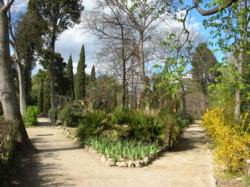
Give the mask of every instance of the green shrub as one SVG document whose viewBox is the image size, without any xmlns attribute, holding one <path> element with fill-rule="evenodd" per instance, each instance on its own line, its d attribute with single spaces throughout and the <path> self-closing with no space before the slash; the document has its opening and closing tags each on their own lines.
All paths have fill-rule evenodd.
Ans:
<svg viewBox="0 0 250 187">
<path fill-rule="evenodd" d="M 79 121 L 83 118 L 82 113 L 81 111 L 75 109 L 74 105 L 70 104 L 68 104 L 63 108 L 64 109 L 60 111 L 58 115 L 59 120 L 61 120 L 65 126 L 70 127 L 76 127 L 79 123 Z"/>
<path fill-rule="evenodd" d="M 3 117 L 1 117 L 0 120 L 0 163 L 4 164 L 8 162 L 8 161 L 11 157 L 13 152 L 13 144 L 16 139 L 17 135 L 17 123 L 8 121 L 5 121 Z"/>
<path fill-rule="evenodd" d="M 57 121 L 58 117 L 58 110 L 55 108 L 50 108 L 48 112 L 48 116 L 51 122 L 55 123 Z"/>
<path fill-rule="evenodd" d="M 92 137 L 107 137 L 111 138 L 116 141 L 126 140 L 130 140 L 140 142 L 146 145 L 147 144 L 155 143 L 165 147 L 173 147 L 176 143 L 179 136 L 181 132 L 182 127 L 186 125 L 187 121 L 178 121 L 176 116 L 172 114 L 166 113 L 161 113 L 157 116 L 146 115 L 140 112 L 126 109 L 122 109 L 116 108 L 109 116 L 106 113 L 99 111 L 92 113 L 87 113 L 81 121 L 78 129 L 77 134 L 78 138 L 84 142 L 87 138 Z"/>
<path fill-rule="evenodd" d="M 37 125 L 37 118 L 39 114 L 39 110 L 37 106 L 28 106 L 27 110 L 23 118 L 24 122 L 26 127 L 33 126 Z"/>
<path fill-rule="evenodd" d="M 127 108 L 122 109 L 118 107 L 116 108 L 115 108 L 113 112 L 111 114 L 111 123 L 114 124 L 126 124 L 130 123 L 132 118 L 133 118 L 133 113 Z"/>
<path fill-rule="evenodd" d="M 90 137 L 97 137 L 101 136 L 102 132 L 108 128 L 107 117 L 106 113 L 105 113 L 102 111 L 96 111 L 92 113 L 90 112 L 86 113 L 82 120 L 80 122 L 79 126 L 77 130 L 77 136 L 81 142 L 85 142 L 83 141 Z"/>
</svg>

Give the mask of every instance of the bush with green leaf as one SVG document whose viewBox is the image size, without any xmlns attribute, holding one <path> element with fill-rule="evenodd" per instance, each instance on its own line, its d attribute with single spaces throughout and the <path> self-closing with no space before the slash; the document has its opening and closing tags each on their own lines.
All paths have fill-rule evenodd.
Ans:
<svg viewBox="0 0 250 187">
<path fill-rule="evenodd" d="M 179 136 L 181 132 L 182 124 L 178 121 L 174 115 L 168 113 L 166 114 L 161 113 L 157 116 L 151 116 L 138 111 L 129 110 L 125 108 L 126 109 L 121 109 L 117 108 L 109 115 L 101 111 L 96 111 L 92 113 L 87 113 L 81 121 L 77 133 L 78 138 L 83 141 L 91 137 L 107 137 L 111 138 L 116 141 L 127 140 L 140 142 L 146 145 L 147 144 L 155 143 L 164 147 L 169 148 L 173 147 L 176 143 Z"/>
<path fill-rule="evenodd" d="M 60 121 L 62 121 L 65 126 L 70 127 L 74 127 L 78 126 L 79 122 L 83 117 L 82 112 L 81 110 L 77 109 L 76 108 L 74 104 L 68 104 L 64 106 L 63 110 L 59 111 L 58 117 Z"/>
<path fill-rule="evenodd" d="M 33 126 L 37 125 L 37 118 L 39 114 L 39 110 L 37 106 L 28 106 L 27 110 L 23 118 L 24 122 L 26 127 Z"/>
<path fill-rule="evenodd" d="M 50 108 L 48 111 L 48 116 L 50 120 L 50 121 L 55 123 L 57 121 L 58 117 L 58 109 L 54 108 Z"/>
<path fill-rule="evenodd" d="M 107 120 L 107 116 L 105 112 L 101 111 L 96 111 L 92 113 L 90 112 L 89 112 L 84 115 L 82 120 L 80 122 L 79 126 L 77 130 L 77 136 L 81 142 L 84 142 L 87 138 L 92 137 L 100 137 L 104 130 L 108 129 L 109 124 Z"/>
<path fill-rule="evenodd" d="M 0 119 L 0 163 L 4 164 L 8 162 L 8 161 L 11 157 L 13 152 L 14 144 L 13 144 L 16 139 L 17 135 L 17 123 L 8 121 L 4 121 L 6 120 L 2 117 Z"/>
</svg>

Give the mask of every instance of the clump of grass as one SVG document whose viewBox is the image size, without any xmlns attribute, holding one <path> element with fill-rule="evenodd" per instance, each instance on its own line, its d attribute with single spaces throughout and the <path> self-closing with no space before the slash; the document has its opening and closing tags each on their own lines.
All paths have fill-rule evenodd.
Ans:
<svg viewBox="0 0 250 187">
<path fill-rule="evenodd" d="M 112 158 L 115 161 L 121 161 L 122 159 L 129 160 L 135 160 L 142 159 L 146 156 L 153 155 L 161 151 L 161 147 L 159 145 L 155 144 L 144 144 L 140 142 L 124 140 L 114 141 L 108 138 L 89 138 L 89 139 L 85 141 L 85 144 L 92 147 L 94 149 L 103 155 L 108 158 Z"/>
</svg>

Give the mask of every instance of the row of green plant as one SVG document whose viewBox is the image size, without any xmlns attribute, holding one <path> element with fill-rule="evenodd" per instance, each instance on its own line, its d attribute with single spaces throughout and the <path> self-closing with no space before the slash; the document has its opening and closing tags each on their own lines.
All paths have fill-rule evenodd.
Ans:
<svg viewBox="0 0 250 187">
<path fill-rule="evenodd" d="M 214 147 L 215 159 L 216 163 L 227 171 L 237 174 L 243 174 L 246 170 L 246 161 L 250 156 L 249 147 L 250 137 L 249 133 L 250 127 L 247 121 L 248 117 L 247 113 L 243 116 L 241 118 L 239 122 L 234 121 L 233 114 L 221 108 L 217 108 L 206 112 L 202 118 L 202 125 L 206 128 L 208 135 L 212 138 Z"/>
<path fill-rule="evenodd" d="M 115 141 L 110 138 L 90 138 L 85 141 L 86 145 L 90 146 L 97 151 L 103 155 L 107 158 L 111 158 L 115 161 L 120 161 L 123 159 L 136 160 L 144 158 L 146 156 L 155 154 L 161 151 L 161 147 L 159 145 L 155 144 L 144 144 L 140 142 L 134 141 L 123 140 Z"/>
<path fill-rule="evenodd" d="M 177 141 L 180 134 L 182 128 L 186 126 L 188 122 L 180 120 L 174 115 L 164 111 L 159 112 L 157 115 L 153 116 L 137 111 L 130 110 L 126 108 L 122 110 L 120 108 L 116 108 L 112 113 L 108 114 L 102 111 L 97 111 L 90 113 L 86 113 L 80 123 L 77 131 L 77 135 L 81 142 L 83 143 L 90 138 L 108 137 L 115 141 L 122 140 L 136 141 L 146 143 L 155 143 L 162 146 L 170 148 L 174 146 Z"/>
<path fill-rule="evenodd" d="M 63 122 L 64 126 L 73 127 L 74 127 L 78 126 L 79 122 L 83 117 L 83 112 L 80 106 L 76 104 L 74 104 L 68 103 L 60 110 L 53 108 L 51 108 L 48 112 L 48 116 L 51 121 L 57 121 L 57 119 L 58 119 Z M 37 125 L 37 118 L 40 114 L 40 112 L 37 106 L 29 106 L 28 105 L 27 110 L 23 118 L 24 122 L 26 127 L 35 126 Z"/>
</svg>

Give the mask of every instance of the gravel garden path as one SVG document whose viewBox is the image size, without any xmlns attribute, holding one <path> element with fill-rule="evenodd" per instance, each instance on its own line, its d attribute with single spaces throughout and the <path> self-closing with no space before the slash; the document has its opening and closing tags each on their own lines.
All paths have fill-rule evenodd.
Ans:
<svg viewBox="0 0 250 187">
<path fill-rule="evenodd" d="M 66 138 L 61 129 L 56 128 L 49 123 L 45 118 L 39 118 L 40 126 L 27 129 L 30 138 L 33 143 L 39 152 L 27 158 L 23 161 L 23 172 L 24 182 L 23 186 L 38 187 L 42 186 L 49 187 L 87 187 L 91 186 L 96 187 L 212 187 L 216 185 L 213 179 L 210 155 L 206 144 L 204 130 L 197 124 L 193 124 L 185 130 L 184 135 L 179 145 L 174 151 L 164 153 L 150 165 L 142 168 L 130 168 L 110 167 L 102 163 L 86 150 L 80 147 L 70 139 Z"/>
</svg>

